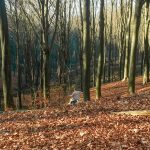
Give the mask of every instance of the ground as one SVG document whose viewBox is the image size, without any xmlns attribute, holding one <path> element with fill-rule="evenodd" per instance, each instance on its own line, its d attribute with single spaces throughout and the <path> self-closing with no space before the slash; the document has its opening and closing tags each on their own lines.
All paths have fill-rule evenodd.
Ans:
<svg viewBox="0 0 150 150">
<path fill-rule="evenodd" d="M 54 96 L 53 100 L 52 105 L 44 109 L 14 112 L 6 112 L 0 115 L 0 149 L 11 150 L 15 149 L 24 150 L 28 149 L 43 150 L 49 149 L 61 150 L 65 150 L 69 149 L 76 150 L 82 149 L 89 150 L 97 149 L 98 150 L 120 150 L 124 149 L 137 150 L 146 150 L 150 149 L 150 112 L 149 114 L 150 106 L 150 84 L 143 86 L 142 83 L 142 78 L 137 78 L 136 83 L 136 94 L 130 97 L 127 93 L 127 83 L 123 82 L 117 82 L 109 84 L 104 85 L 102 89 L 102 93 L 103 97 L 99 101 L 95 101 L 95 88 L 91 89 L 91 101 L 86 103 L 81 102 L 81 103 L 75 106 L 69 106 L 65 105 L 69 99 L 60 99 L 56 101 Z M 62 102 L 63 106 L 59 106 Z"/>
</svg>

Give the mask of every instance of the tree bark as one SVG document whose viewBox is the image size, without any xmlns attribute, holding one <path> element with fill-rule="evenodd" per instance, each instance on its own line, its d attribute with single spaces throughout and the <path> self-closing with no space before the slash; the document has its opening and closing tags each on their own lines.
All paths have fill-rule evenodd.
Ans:
<svg viewBox="0 0 150 150">
<path fill-rule="evenodd" d="M 42 50 L 41 55 L 42 53 L 41 58 L 41 71 L 42 69 L 41 78 L 41 85 L 43 93 L 43 96 L 45 99 L 49 97 L 49 86 L 50 74 L 49 57 L 49 53 L 48 36 L 49 26 L 48 17 L 49 9 L 48 4 L 49 4 L 48 0 L 44 0 L 39 2 L 41 17 L 42 30 L 41 33 L 41 44 Z"/>
<path fill-rule="evenodd" d="M 15 17 L 16 21 L 15 19 L 16 23 L 15 21 L 16 25 L 16 44 L 17 58 L 17 63 L 16 61 L 17 67 L 17 84 L 18 90 L 17 88 L 18 92 L 18 97 L 19 109 L 22 109 L 22 105 L 21 94 L 21 73 L 20 58 L 20 48 L 19 33 L 19 27 L 18 12 L 18 0 L 15 0 Z"/>
<path fill-rule="evenodd" d="M 83 90 L 83 15 L 82 8 L 82 4 L 81 0 L 79 1 L 80 9 L 80 17 L 81 25 L 80 38 L 80 54 L 79 55 L 80 67 L 81 79 L 80 77 L 81 81 L 81 85 L 80 83 L 81 90 Z"/>
<path fill-rule="evenodd" d="M 90 0 L 84 0 L 84 5 L 83 22 L 83 91 L 84 101 L 86 101 L 90 100 L 90 58 L 91 48 L 90 31 Z"/>
<path fill-rule="evenodd" d="M 99 25 L 100 29 L 100 47 L 99 51 L 98 64 L 97 72 L 96 83 L 96 99 L 99 99 L 101 95 L 101 86 L 102 82 L 101 84 L 103 71 L 104 57 L 104 0 L 101 0 L 100 13 L 100 21 Z"/>
<path fill-rule="evenodd" d="M 128 84 L 129 92 L 130 94 L 134 94 L 135 92 L 135 80 L 136 64 L 136 54 L 137 48 L 138 36 L 140 24 L 141 18 L 141 12 L 143 4 L 143 0 L 136 0 L 135 9 L 133 24 L 133 33 L 132 37 L 131 50 L 130 58 L 129 73 L 129 79 Z"/>
<path fill-rule="evenodd" d="M 130 46 L 130 34 L 131 22 L 132 14 L 133 0 L 130 0 L 129 3 L 128 18 L 126 30 L 126 44 L 125 59 L 124 72 L 124 76 L 123 80 L 127 80 L 128 79 L 129 71 L 129 60 Z"/>
<path fill-rule="evenodd" d="M 149 27 L 150 23 L 149 14 L 149 0 L 146 1 L 145 12 L 145 24 L 144 39 L 144 67 L 143 80 L 143 84 L 147 84 L 149 81 L 149 54 L 148 45 L 149 45 L 148 41 Z"/>
<path fill-rule="evenodd" d="M 112 45 L 113 41 L 112 43 L 113 39 L 112 37 L 113 31 L 113 19 L 114 5 L 114 0 L 111 0 L 111 6 L 112 8 L 111 13 L 110 28 L 110 32 L 109 36 L 110 36 L 109 42 L 109 46 L 108 61 L 108 82 L 112 81 L 111 80 L 111 77 L 112 73 L 111 75 L 112 63 Z"/>
<path fill-rule="evenodd" d="M 92 45 L 91 47 L 92 51 L 92 53 L 93 57 L 92 55 L 93 65 L 93 87 L 95 87 L 96 83 L 96 47 L 95 49 L 96 39 L 95 29 L 96 23 L 95 24 L 96 17 L 95 19 L 96 15 L 95 17 L 95 11 L 94 0 L 92 0 L 92 19 L 91 34 L 91 39 L 92 43 L 91 41 Z"/>
<path fill-rule="evenodd" d="M 13 98 L 12 95 L 11 78 L 11 73 L 10 56 L 9 42 L 8 27 L 7 16 L 6 11 L 5 2 L 6 1 L 2 0 L 0 2 L 0 48 L 2 55 L 2 70 L 1 68 L 2 73 L 3 89 L 3 95 L 4 97 L 2 102 L 1 103 L 2 110 L 7 110 L 7 109 L 12 107 L 14 108 Z"/>
</svg>

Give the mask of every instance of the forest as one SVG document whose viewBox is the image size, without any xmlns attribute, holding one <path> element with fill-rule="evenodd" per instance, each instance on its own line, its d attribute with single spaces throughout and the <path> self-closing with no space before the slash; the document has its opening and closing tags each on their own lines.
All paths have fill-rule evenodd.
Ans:
<svg viewBox="0 0 150 150">
<path fill-rule="evenodd" d="M 41 149 L 45 150 L 54 149 L 78 149 L 100 150 L 103 149 L 150 149 L 150 63 L 150 0 L 0 0 L 0 104 L 0 149 Z"/>
</svg>

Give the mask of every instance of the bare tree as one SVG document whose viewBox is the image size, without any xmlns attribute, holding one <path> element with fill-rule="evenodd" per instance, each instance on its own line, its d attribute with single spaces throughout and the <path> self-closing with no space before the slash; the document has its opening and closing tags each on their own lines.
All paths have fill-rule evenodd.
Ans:
<svg viewBox="0 0 150 150">
<path fill-rule="evenodd" d="M 149 8 L 150 4 L 149 6 L 149 0 L 146 0 L 145 9 L 145 23 L 144 38 L 144 67 L 143 80 L 143 84 L 147 84 L 149 81 L 149 52 L 148 45 L 149 45 L 148 41 L 149 27 L 150 23 Z"/>
<path fill-rule="evenodd" d="M 18 93 L 17 91 L 18 95 L 19 109 L 23 108 L 22 107 L 21 94 L 21 69 L 20 62 L 21 64 L 20 59 L 20 47 L 19 32 L 19 23 L 18 12 L 18 8 L 19 4 L 18 6 L 18 0 L 15 0 L 15 18 L 16 32 L 16 46 L 17 56 L 17 60 L 16 65 L 17 63 L 17 82 L 18 90 L 17 88 Z"/>
<path fill-rule="evenodd" d="M 90 58 L 91 48 L 90 31 L 90 0 L 84 0 L 84 4 L 83 19 L 83 90 L 84 100 L 86 101 L 90 100 Z"/>
<path fill-rule="evenodd" d="M 127 16 L 128 18 L 126 28 L 126 36 L 125 47 L 126 45 L 125 50 L 126 48 L 125 53 L 125 59 L 124 72 L 124 76 L 123 80 L 127 80 L 128 79 L 129 71 L 129 59 L 130 45 L 130 41 L 131 37 L 130 39 L 131 35 L 130 33 L 131 31 L 131 22 L 132 14 L 133 0 L 129 0 L 128 3 L 128 5 L 127 10 L 128 8 L 127 12 Z"/>
<path fill-rule="evenodd" d="M 98 64 L 97 72 L 96 85 L 96 99 L 99 99 L 101 95 L 101 83 L 103 71 L 104 57 L 104 0 L 101 0 L 100 13 L 100 21 L 99 25 L 100 29 L 100 35 L 99 33 L 100 37 L 99 36 L 100 40 L 100 47 L 99 51 Z"/>
<path fill-rule="evenodd" d="M 134 18 L 133 23 L 133 33 L 132 38 L 131 49 L 130 58 L 129 73 L 129 79 L 128 86 L 130 95 L 131 94 L 135 93 L 135 80 L 136 64 L 136 54 L 137 48 L 138 36 L 139 30 L 141 19 L 141 11 L 144 3 L 143 0 L 137 0 L 135 6 Z"/>
<path fill-rule="evenodd" d="M 9 43 L 8 26 L 6 11 L 5 2 L 6 1 L 2 0 L 0 2 L 0 48 L 2 56 L 2 73 L 3 89 L 3 94 L 4 98 L 2 102 L 1 101 L 2 108 L 3 110 L 7 110 L 7 108 L 15 107 L 14 106 L 12 94 L 11 83 L 11 75 L 10 58 L 10 52 Z"/>
</svg>

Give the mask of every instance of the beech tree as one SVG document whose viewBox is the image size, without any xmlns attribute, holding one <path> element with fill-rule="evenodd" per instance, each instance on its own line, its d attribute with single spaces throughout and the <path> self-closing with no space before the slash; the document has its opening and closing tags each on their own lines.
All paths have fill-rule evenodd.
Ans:
<svg viewBox="0 0 150 150">
<path fill-rule="evenodd" d="M 149 31 L 150 20 L 149 11 L 149 6 L 150 6 L 149 2 L 150 4 L 149 0 L 146 0 L 145 9 L 145 22 L 144 37 L 144 67 L 143 80 L 143 84 L 147 84 L 149 81 L 149 45 L 148 41 Z"/>
<path fill-rule="evenodd" d="M 16 32 L 15 30 L 16 38 L 16 45 L 17 59 L 17 63 L 16 61 L 17 67 L 17 82 L 18 90 L 17 88 L 18 98 L 19 107 L 20 109 L 22 108 L 21 93 L 21 69 L 20 62 L 21 64 L 20 59 L 20 46 L 19 31 L 19 21 L 18 14 L 19 16 L 18 11 L 18 5 L 19 7 L 18 2 L 18 0 L 15 0 L 15 18 Z"/>
<path fill-rule="evenodd" d="M 127 80 L 129 75 L 129 58 L 130 50 L 130 46 L 131 32 L 130 34 L 131 30 L 131 24 L 132 12 L 133 4 L 133 0 L 129 0 L 128 3 L 127 12 L 127 16 L 128 18 L 126 27 L 126 31 L 125 35 L 126 33 L 125 48 L 125 60 L 124 71 L 124 75 L 123 80 Z"/>
<path fill-rule="evenodd" d="M 6 1 L 2 0 L 0 2 L 0 49 L 2 57 L 2 69 L 1 67 L 2 74 L 3 90 L 3 97 L 4 97 L 2 102 L 1 103 L 2 108 L 3 110 L 7 110 L 9 108 L 14 107 L 13 99 L 12 95 L 11 82 L 11 74 L 10 57 L 10 53 L 9 42 L 8 27 L 7 16 L 6 11 L 5 2 Z"/>
<path fill-rule="evenodd" d="M 111 72 L 113 72 L 113 70 L 111 66 L 112 66 L 112 51 L 113 37 L 113 18 L 114 14 L 113 16 L 114 10 L 114 6 L 115 2 L 114 4 L 115 0 L 111 0 L 111 14 L 110 23 L 109 28 L 110 26 L 109 37 L 109 44 L 108 59 L 108 80 L 110 83 L 111 79 L 111 74 L 113 76 Z"/>
<path fill-rule="evenodd" d="M 90 55 L 91 51 L 90 36 L 90 0 L 84 0 L 84 4 L 83 17 L 83 89 L 84 101 L 90 100 L 90 90 L 89 92 L 90 88 Z"/>
<path fill-rule="evenodd" d="M 137 50 L 138 36 L 139 30 L 141 19 L 141 12 L 144 2 L 143 0 L 136 0 L 135 7 L 134 17 L 133 20 L 134 18 L 133 23 L 133 33 L 132 37 L 131 50 L 130 57 L 129 72 L 129 79 L 128 84 L 129 92 L 130 94 L 134 94 L 135 92 L 135 81 L 136 65 L 136 54 Z"/>
<path fill-rule="evenodd" d="M 49 88 L 50 74 L 50 70 L 49 61 L 50 63 L 49 59 L 50 57 L 49 55 L 50 53 L 48 41 L 49 25 L 49 17 L 48 19 L 49 13 L 49 2 L 48 0 L 44 0 L 42 1 L 38 1 L 39 3 L 40 12 L 41 20 L 41 26 L 42 24 L 41 33 L 41 45 L 42 49 L 41 54 L 42 52 L 41 59 L 41 64 L 42 68 L 41 73 L 41 80 L 42 78 L 41 86 L 43 90 L 43 94 L 44 98 L 48 98 L 47 97 L 49 94 Z"/>
<path fill-rule="evenodd" d="M 41 45 L 42 49 L 41 54 L 41 85 L 43 93 L 43 95 L 45 99 L 49 97 L 49 93 L 50 87 L 49 88 L 50 82 L 50 53 L 54 43 L 57 28 L 58 20 L 59 10 L 59 6 L 60 0 L 57 0 L 56 3 L 55 11 L 56 13 L 56 18 L 54 32 L 52 36 L 52 39 L 49 47 L 49 29 L 50 25 L 49 14 L 50 8 L 49 10 L 50 5 L 51 5 L 49 0 L 44 0 L 42 1 L 38 0 L 38 2 L 40 10 L 40 17 L 42 27 L 41 30 Z"/>
<path fill-rule="evenodd" d="M 101 0 L 100 13 L 100 22 L 99 24 L 100 32 L 99 36 L 100 34 L 99 40 L 100 38 L 100 46 L 99 51 L 98 64 L 97 71 L 96 86 L 96 99 L 99 99 L 101 95 L 101 86 L 102 82 L 101 84 L 103 70 L 104 58 L 104 0 Z"/>
</svg>

